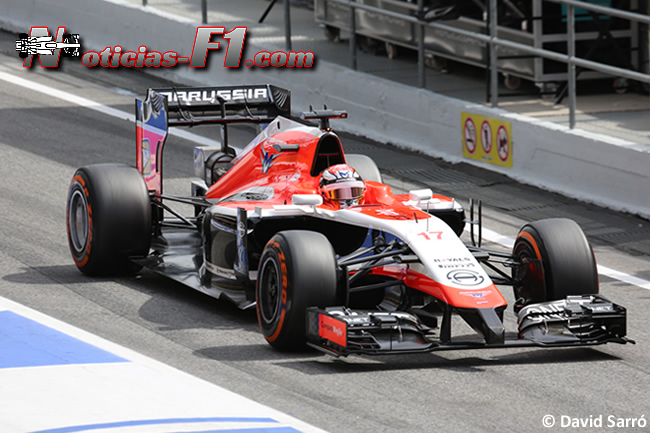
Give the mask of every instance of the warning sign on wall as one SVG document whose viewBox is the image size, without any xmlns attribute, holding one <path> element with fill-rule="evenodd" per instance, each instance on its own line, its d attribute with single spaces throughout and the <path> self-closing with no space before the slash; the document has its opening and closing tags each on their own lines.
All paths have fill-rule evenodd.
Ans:
<svg viewBox="0 0 650 433">
<path fill-rule="evenodd" d="M 510 122 L 464 112 L 461 112 L 461 118 L 463 149 L 463 155 L 468 158 L 474 159 L 502 166 L 512 167 L 512 143 L 511 126 Z"/>
</svg>

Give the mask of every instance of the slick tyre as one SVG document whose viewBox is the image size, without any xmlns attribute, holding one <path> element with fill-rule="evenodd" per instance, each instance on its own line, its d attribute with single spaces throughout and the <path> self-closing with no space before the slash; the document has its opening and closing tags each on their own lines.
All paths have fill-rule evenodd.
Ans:
<svg viewBox="0 0 650 433">
<path fill-rule="evenodd" d="M 516 282 L 514 288 L 516 298 L 520 307 L 532 303 L 564 299 L 568 296 L 575 295 L 599 294 L 599 284 L 595 257 L 593 251 L 582 230 L 574 221 L 567 219 L 546 219 L 527 224 L 520 230 L 513 248 L 513 257 L 524 265 L 514 269 L 513 276 Z"/>
<path fill-rule="evenodd" d="M 337 281 L 336 262 L 333 248 L 325 236 L 316 232 L 297 230 L 278 232 L 269 240 L 264 249 L 259 263 L 256 293 L 258 321 L 264 337 L 271 346 L 280 350 L 297 350 L 304 347 L 306 340 L 306 308 L 313 306 L 323 308 L 335 305 L 337 290 Z"/>
<path fill-rule="evenodd" d="M 98 164 L 80 168 L 73 177 L 68 192 L 66 213 L 67 231 L 70 251 L 74 261 L 81 272 L 93 276 L 122 274 L 135 272 L 141 268 L 128 260 L 130 256 L 144 256 L 148 254 L 151 241 L 152 226 L 150 201 L 146 185 L 142 176 L 135 168 L 120 164 Z"/>
</svg>

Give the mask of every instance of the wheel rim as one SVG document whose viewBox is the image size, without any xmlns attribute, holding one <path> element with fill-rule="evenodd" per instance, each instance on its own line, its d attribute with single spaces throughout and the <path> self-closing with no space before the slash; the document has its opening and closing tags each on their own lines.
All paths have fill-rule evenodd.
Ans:
<svg viewBox="0 0 650 433">
<path fill-rule="evenodd" d="M 262 266 L 259 283 L 260 287 L 259 300 L 258 299 L 260 315 L 264 325 L 271 325 L 276 319 L 281 306 L 281 275 L 277 262 L 271 257 L 267 257 Z"/>
<path fill-rule="evenodd" d="M 535 254 L 531 246 L 524 242 L 520 242 L 522 243 L 517 244 L 513 253 L 514 258 L 518 261 L 522 262 L 526 260 L 532 260 L 536 259 Z M 520 293 L 515 293 L 518 295 Z M 517 292 L 517 289 L 514 291 Z"/>
<path fill-rule="evenodd" d="M 524 275 L 515 275 L 513 272 L 513 278 L 520 278 L 525 275 L 528 282 L 534 281 L 535 287 L 527 287 L 523 285 L 519 287 L 513 285 L 516 301 L 521 298 L 525 302 L 520 304 L 516 302 L 514 306 L 516 312 L 522 307 L 531 303 L 542 302 L 546 299 L 546 285 L 543 269 L 536 266 L 532 263 L 528 263 Z M 532 261 L 537 260 L 537 256 L 533 247 L 526 241 L 519 241 L 515 246 L 513 253 L 514 258 L 518 261 Z"/>
<path fill-rule="evenodd" d="M 86 198 L 82 191 L 76 189 L 72 194 L 70 199 L 69 216 L 69 220 L 70 238 L 72 246 L 76 253 L 80 253 L 84 251 L 88 240 L 88 206 Z"/>
</svg>

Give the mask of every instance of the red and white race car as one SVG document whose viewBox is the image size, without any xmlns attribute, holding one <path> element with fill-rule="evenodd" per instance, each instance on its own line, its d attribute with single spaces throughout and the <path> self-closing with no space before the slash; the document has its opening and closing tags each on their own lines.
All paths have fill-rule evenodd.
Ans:
<svg viewBox="0 0 650 433">
<path fill-rule="evenodd" d="M 137 140 L 137 168 L 116 164 L 94 165 L 78 169 L 70 185 L 67 206 L 67 222 L 70 251 L 79 270 L 92 276 L 136 271 L 144 266 L 216 298 L 228 299 L 243 309 L 255 306 L 263 336 L 276 349 L 293 349 L 308 344 L 333 355 L 424 352 L 453 349 L 535 346 L 569 346 L 632 342 L 626 338 L 626 309 L 600 296 L 594 253 L 578 224 L 566 219 L 541 220 L 522 227 L 511 254 L 489 250 L 460 240 L 466 222 L 464 209 L 454 200 L 424 189 L 396 195 L 383 183 L 379 169 L 367 155 L 345 155 L 340 138 L 330 129 L 329 119 L 348 117 L 344 111 L 325 110 L 303 113 L 303 118 L 320 122 L 317 128 L 290 120 L 290 92 L 270 85 L 253 86 L 149 90 L 146 100 L 136 100 Z M 195 173 L 202 179 L 192 182 L 192 195 L 185 198 L 163 194 L 162 153 L 169 126 L 211 124 L 223 125 L 221 148 L 195 148 Z M 228 125 L 237 122 L 268 124 L 237 156 L 228 143 Z M 507 334 L 503 319 L 507 303 L 495 284 L 513 286 L 518 328 Z M 459 316 L 476 332 L 470 336 L 452 336 L 452 319 Z M 193 205 L 194 215 L 181 215 L 168 205 L 177 202 Z"/>
</svg>

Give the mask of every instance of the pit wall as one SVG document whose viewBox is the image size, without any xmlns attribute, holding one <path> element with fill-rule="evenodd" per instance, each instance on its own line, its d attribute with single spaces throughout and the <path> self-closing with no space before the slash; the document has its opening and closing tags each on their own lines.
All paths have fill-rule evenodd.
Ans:
<svg viewBox="0 0 650 433">
<path fill-rule="evenodd" d="M 465 162 L 496 171 L 519 181 L 617 210 L 629 212 L 650 219 L 650 147 L 576 129 L 572 130 L 552 123 L 439 95 L 431 92 L 378 78 L 318 59 L 315 68 L 224 68 L 221 54 L 203 68 L 189 68 L 186 64 L 170 68 L 150 68 L 147 72 L 190 85 L 226 85 L 271 83 L 292 90 L 292 108 L 297 112 L 306 110 L 310 104 L 348 110 L 350 119 L 336 122 L 337 129 L 454 162 Z M 190 56 L 198 23 L 154 9 L 115 0 L 12 0 L 0 3 L 0 26 L 11 31 L 24 32 L 35 26 L 46 26 L 52 30 L 62 25 L 81 36 L 82 52 L 120 45 L 127 51 L 135 51 L 139 45 L 146 45 L 149 51 L 177 51 L 179 56 Z M 496 122 L 509 122 L 513 167 L 503 167 L 464 157 L 462 113 L 488 117 Z M 255 45 L 247 40 L 244 54 L 267 50 L 273 52 L 277 48 Z"/>
</svg>

